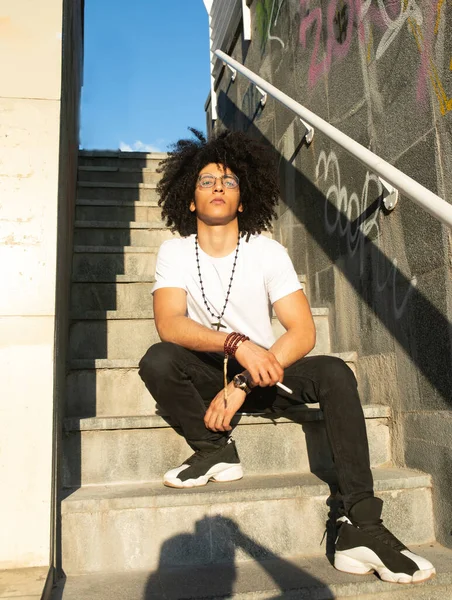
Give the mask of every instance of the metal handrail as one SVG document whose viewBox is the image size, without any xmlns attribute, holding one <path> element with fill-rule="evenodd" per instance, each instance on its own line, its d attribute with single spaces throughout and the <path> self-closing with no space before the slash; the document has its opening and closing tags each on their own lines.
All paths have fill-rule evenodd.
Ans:
<svg viewBox="0 0 452 600">
<path fill-rule="evenodd" d="M 381 158 L 294 100 L 277 88 L 237 61 L 232 58 L 221 50 L 216 50 L 215 55 L 232 68 L 242 74 L 262 90 L 283 104 L 311 126 L 316 128 L 348 152 L 368 168 L 425 210 L 441 222 L 452 228 L 452 205 L 429 190 L 398 169 Z"/>
</svg>

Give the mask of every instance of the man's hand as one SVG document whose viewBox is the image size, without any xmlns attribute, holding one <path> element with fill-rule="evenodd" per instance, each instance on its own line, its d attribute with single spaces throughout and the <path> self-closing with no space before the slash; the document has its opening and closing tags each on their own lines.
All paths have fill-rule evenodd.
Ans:
<svg viewBox="0 0 452 600">
<path fill-rule="evenodd" d="M 232 381 L 228 385 L 228 394 L 227 405 L 225 408 L 224 393 L 222 388 L 212 401 L 204 417 L 204 422 L 206 427 L 214 431 L 232 431 L 230 424 L 232 418 L 242 405 L 246 397 L 245 391 L 235 387 Z"/>
<path fill-rule="evenodd" d="M 246 341 L 240 345 L 236 352 L 235 357 L 240 364 L 248 371 L 251 379 L 251 387 L 257 386 L 265 387 L 274 385 L 278 382 L 283 382 L 284 371 L 281 365 L 273 353 L 257 345 L 250 341 Z"/>
</svg>

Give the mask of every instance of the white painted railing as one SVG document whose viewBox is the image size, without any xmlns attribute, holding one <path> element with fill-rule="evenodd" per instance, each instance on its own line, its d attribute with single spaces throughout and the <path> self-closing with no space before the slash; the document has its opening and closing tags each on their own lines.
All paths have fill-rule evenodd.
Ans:
<svg viewBox="0 0 452 600">
<path fill-rule="evenodd" d="M 390 193 L 385 202 L 385 206 L 390 210 L 395 207 L 397 191 L 410 199 L 444 224 L 452 228 L 452 205 L 447 202 L 357 142 L 337 129 L 269 83 L 222 51 L 217 49 L 214 54 L 231 68 L 245 76 L 255 85 L 263 95 L 262 104 L 265 104 L 266 94 L 270 95 L 298 115 L 307 128 L 307 142 L 311 140 L 314 133 L 313 127 L 317 129 L 347 151 L 369 169 L 381 178 L 383 184 Z"/>
</svg>

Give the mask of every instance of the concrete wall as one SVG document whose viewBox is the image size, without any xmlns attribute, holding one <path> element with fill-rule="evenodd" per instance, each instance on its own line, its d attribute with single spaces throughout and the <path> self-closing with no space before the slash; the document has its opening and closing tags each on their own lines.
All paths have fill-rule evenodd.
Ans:
<svg viewBox="0 0 452 600">
<path fill-rule="evenodd" d="M 62 89 L 63 0 L 53 0 L 37 3 L 30 0 L 0 0 L 0 56 L 9 58 L 0 62 L 0 279 L 2 292 L 0 296 L 0 437 L 1 441 L 0 472 L 2 491 L 0 502 L 0 568 L 48 565 L 51 553 L 54 392 L 55 351 L 62 342 L 56 306 L 58 226 L 65 221 L 64 210 L 58 202 L 69 204 L 68 195 L 61 192 L 64 187 L 59 185 L 60 169 L 60 127 L 66 128 L 61 140 L 66 142 L 65 160 L 75 152 L 68 147 L 77 147 L 71 113 L 78 112 L 73 91 Z M 69 182 L 74 182 L 73 164 L 65 172 Z M 80 2 L 73 2 L 73 10 L 79 6 L 77 20 L 81 23 Z M 74 73 L 68 78 L 74 80 Z"/>
<path fill-rule="evenodd" d="M 64 0 L 63 22 L 62 81 L 60 131 L 59 184 L 55 310 L 54 389 L 54 418 L 53 511 L 52 557 L 54 566 L 60 568 L 59 494 L 61 490 L 62 423 L 67 402 L 66 386 L 70 299 L 72 271 L 73 239 L 77 185 L 77 173 L 79 146 L 80 112 L 80 94 L 82 85 L 83 63 L 84 0 Z"/>
<path fill-rule="evenodd" d="M 242 75 L 232 84 L 226 70 L 217 80 L 218 115 L 214 128 L 242 129 L 271 143 L 280 162 L 283 197 L 274 234 L 288 248 L 298 271 L 307 274 L 311 304 L 330 307 L 334 351 L 358 350 L 362 401 L 389 404 L 394 408 L 393 445 L 397 462 L 429 472 L 434 476 L 435 509 L 439 540 L 452 546 L 452 468 L 452 355 L 451 232 L 403 196 L 394 212 L 387 213 L 381 203 L 383 188 L 377 178 L 319 132 L 309 148 L 303 142 L 304 127 L 292 113 L 270 99 L 264 109 L 259 106 L 260 94 Z M 238 36 L 232 56 L 292 97 L 451 203 L 452 199 L 452 60 L 452 5 L 442 0 L 255 0 L 251 3 L 253 32 L 250 44 Z"/>
</svg>

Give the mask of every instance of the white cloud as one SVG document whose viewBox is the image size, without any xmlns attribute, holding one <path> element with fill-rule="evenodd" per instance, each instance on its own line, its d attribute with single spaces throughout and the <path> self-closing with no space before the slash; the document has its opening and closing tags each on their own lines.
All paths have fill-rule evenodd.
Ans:
<svg viewBox="0 0 452 600">
<path fill-rule="evenodd" d="M 164 140 L 157 140 L 157 144 L 145 144 L 140 140 L 136 140 L 132 145 L 128 144 L 122 141 L 120 142 L 119 149 L 124 152 L 162 152 L 164 151 L 161 146 L 163 145 Z"/>
</svg>

